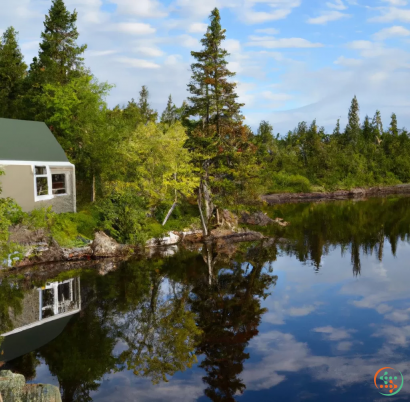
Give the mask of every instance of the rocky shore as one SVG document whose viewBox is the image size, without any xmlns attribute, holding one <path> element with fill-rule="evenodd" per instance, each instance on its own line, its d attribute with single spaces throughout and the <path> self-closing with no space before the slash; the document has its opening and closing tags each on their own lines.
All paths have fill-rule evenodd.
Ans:
<svg viewBox="0 0 410 402">
<path fill-rule="evenodd" d="M 202 230 L 173 231 L 160 238 L 154 238 L 147 241 L 145 247 L 120 244 L 103 232 L 96 232 L 93 241 L 90 241 L 82 247 L 70 248 L 63 248 L 43 230 L 31 230 L 25 227 L 17 226 L 10 229 L 10 241 L 25 247 L 25 251 L 23 255 L 10 254 L 8 260 L 2 263 L 3 268 L 8 267 L 20 268 L 49 263 L 68 263 L 86 260 L 90 261 L 115 258 L 123 260 L 135 254 L 155 254 L 155 249 L 179 245 L 191 245 L 197 243 L 207 243 L 218 242 L 230 243 L 259 241 L 265 237 L 259 232 L 239 227 L 239 224 L 264 226 L 272 224 L 285 226 L 289 225 L 280 218 L 273 220 L 263 213 L 259 212 L 250 214 L 245 212 L 239 217 L 229 211 L 225 210 L 221 214 L 219 225 L 204 238 Z"/>
</svg>

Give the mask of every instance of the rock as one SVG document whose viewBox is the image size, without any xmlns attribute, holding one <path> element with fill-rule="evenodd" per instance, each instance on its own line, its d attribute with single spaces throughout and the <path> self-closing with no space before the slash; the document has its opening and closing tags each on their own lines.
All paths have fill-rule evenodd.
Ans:
<svg viewBox="0 0 410 402">
<path fill-rule="evenodd" d="M 98 257 L 110 257 L 123 255 L 129 253 L 132 249 L 128 246 L 119 244 L 113 239 L 104 233 L 100 231 L 95 233 L 95 237 L 91 245 L 93 256 Z"/>
<path fill-rule="evenodd" d="M 227 209 L 221 211 L 219 218 L 220 220 L 220 225 L 219 225 L 221 229 L 228 229 L 235 230 L 238 226 L 238 217 Z"/>
<path fill-rule="evenodd" d="M 268 217 L 265 213 L 261 212 L 258 212 L 250 214 L 246 212 L 243 212 L 240 219 L 240 223 L 252 225 L 265 226 L 270 225 L 268 224 L 273 224 L 275 221 Z"/>
<path fill-rule="evenodd" d="M 281 218 L 277 218 L 274 220 L 268 217 L 265 213 L 261 212 L 257 212 L 252 214 L 246 213 L 248 212 L 243 212 L 240 219 L 240 223 L 251 225 L 266 226 L 270 224 L 278 224 L 281 226 L 288 226 L 289 224 L 290 223 L 286 222 Z"/>
<path fill-rule="evenodd" d="M 92 256 L 93 252 L 91 246 L 84 246 L 86 247 L 70 248 L 63 248 L 63 253 L 64 259 L 68 261 L 89 258 Z"/>
<path fill-rule="evenodd" d="M 62 401 L 60 392 L 58 388 L 52 385 L 38 384 L 26 384 L 24 376 L 20 374 L 14 374 L 10 371 L 4 370 L 0 372 L 0 390 L 1 396 L 4 402 L 60 402 Z"/>
<path fill-rule="evenodd" d="M 182 236 L 179 233 L 175 232 L 169 232 L 167 236 L 160 238 L 153 238 L 147 241 L 146 243 L 146 247 L 169 246 L 174 245 L 180 242 Z"/>
<path fill-rule="evenodd" d="M 219 237 L 218 239 L 223 239 L 223 241 L 228 242 L 251 242 L 260 240 L 264 238 L 266 238 L 260 232 L 248 231 L 244 231 L 246 232 L 232 233 L 223 237 Z"/>
</svg>

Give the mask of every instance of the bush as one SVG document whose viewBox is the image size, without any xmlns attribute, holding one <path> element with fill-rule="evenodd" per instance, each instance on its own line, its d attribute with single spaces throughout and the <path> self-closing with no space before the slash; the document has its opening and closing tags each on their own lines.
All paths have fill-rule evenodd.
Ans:
<svg viewBox="0 0 410 402">
<path fill-rule="evenodd" d="M 268 188 L 270 193 L 287 192 L 292 192 L 296 193 L 301 192 L 311 192 L 312 188 L 310 181 L 306 177 L 299 175 L 290 175 L 283 172 L 279 172 L 277 173 L 273 173 L 270 180 L 271 184 Z"/>
<path fill-rule="evenodd" d="M 6 217 L 11 224 L 15 225 L 21 223 L 23 219 L 26 214 L 23 212 L 21 208 L 13 199 L 9 198 L 0 198 L 0 210 L 2 214 Z"/>
</svg>

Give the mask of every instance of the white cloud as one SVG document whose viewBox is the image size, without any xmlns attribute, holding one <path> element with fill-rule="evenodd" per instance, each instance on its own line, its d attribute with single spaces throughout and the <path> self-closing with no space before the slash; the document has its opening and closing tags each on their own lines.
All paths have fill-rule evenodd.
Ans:
<svg viewBox="0 0 410 402">
<path fill-rule="evenodd" d="M 320 43 L 314 43 L 302 38 L 282 38 L 276 39 L 273 37 L 264 37 L 250 36 L 250 42 L 246 43 L 246 46 L 258 47 L 269 48 L 312 48 L 323 47 L 324 45 Z"/>
<path fill-rule="evenodd" d="M 383 9 L 382 11 L 382 15 L 380 16 L 369 19 L 370 22 L 391 22 L 397 20 L 397 21 L 406 22 L 406 23 L 410 22 L 410 9 L 402 9 L 395 7 L 389 7 L 391 8 Z"/>
<path fill-rule="evenodd" d="M 182 46 L 191 49 L 195 49 L 199 47 L 200 45 L 200 41 L 196 38 L 187 34 L 183 34 L 176 38 L 177 43 Z"/>
<path fill-rule="evenodd" d="M 144 56 L 153 57 L 159 57 L 165 54 L 164 53 L 161 49 L 155 47 L 143 46 L 138 46 L 134 48 L 133 47 L 133 52 L 140 54 Z"/>
<path fill-rule="evenodd" d="M 120 14 L 129 15 L 133 15 L 138 17 L 147 18 L 162 18 L 167 16 L 167 13 L 161 3 L 156 0 L 137 0 L 139 1 L 131 0 L 108 0 L 112 3 L 117 5 L 117 12 Z"/>
<path fill-rule="evenodd" d="M 332 8 L 338 10 L 344 10 L 348 7 L 346 6 L 345 6 L 342 0 L 335 0 L 335 2 L 334 3 L 328 2 L 326 2 L 326 5 L 330 8 Z"/>
<path fill-rule="evenodd" d="M 339 65 L 341 65 L 347 67 L 353 67 L 360 66 L 363 62 L 363 61 L 359 59 L 349 58 L 345 58 L 344 56 L 340 56 L 337 60 L 334 61 L 334 64 Z"/>
<path fill-rule="evenodd" d="M 118 51 L 116 50 L 103 50 L 99 51 L 95 50 L 94 51 L 92 50 L 88 51 L 87 49 L 86 56 L 95 57 L 107 56 L 113 54 L 118 53 Z"/>
<path fill-rule="evenodd" d="M 114 60 L 118 62 L 126 65 L 130 67 L 138 68 L 151 69 L 156 69 L 161 67 L 157 64 L 143 59 L 138 59 L 127 57 L 119 57 Z"/>
<path fill-rule="evenodd" d="M 388 3 L 394 6 L 403 6 L 407 5 L 408 2 L 405 0 L 381 0 Z"/>
<path fill-rule="evenodd" d="M 393 26 L 389 28 L 385 28 L 374 34 L 373 37 L 375 40 L 379 40 L 383 41 L 383 40 L 395 37 L 405 37 L 410 36 L 410 30 L 407 29 L 402 26 Z"/>
<path fill-rule="evenodd" d="M 316 310 L 317 307 L 314 305 L 307 305 L 309 306 L 297 307 L 293 307 L 289 308 L 288 312 L 290 316 L 294 316 L 297 317 L 309 315 L 311 313 Z M 289 96 L 291 97 L 285 98 L 286 99 L 290 99 L 293 97 Z M 286 95 L 288 94 L 284 94 L 282 95 Z"/>
<path fill-rule="evenodd" d="M 337 346 L 337 350 L 342 351 L 346 351 L 350 350 L 353 345 L 353 343 L 348 341 L 342 341 L 344 342 L 339 342 Z"/>
<path fill-rule="evenodd" d="M 351 337 L 351 332 L 355 332 L 355 330 L 346 330 L 342 328 L 335 328 L 331 326 L 325 326 L 327 327 L 322 327 L 314 328 L 312 331 L 325 334 L 325 338 L 329 340 L 336 341 L 345 339 Z"/>
<path fill-rule="evenodd" d="M 255 32 L 260 33 L 264 33 L 270 35 L 275 35 L 279 33 L 280 31 L 278 29 L 272 28 L 265 28 L 263 29 L 256 29 Z"/>
<path fill-rule="evenodd" d="M 324 12 L 319 16 L 310 18 L 306 21 L 310 24 L 325 24 L 331 21 L 335 21 L 343 18 L 350 17 L 350 15 L 348 14 L 342 13 L 339 11 L 327 11 L 329 12 Z"/>
<path fill-rule="evenodd" d="M 271 21 L 283 19 L 287 17 L 291 13 L 293 9 L 300 6 L 302 0 L 244 0 L 242 4 L 238 6 L 240 7 L 235 7 L 237 11 L 239 18 L 244 22 L 248 24 L 256 24 Z M 255 11 L 254 8 L 258 3 L 262 3 L 270 7 L 273 11 Z"/>
<path fill-rule="evenodd" d="M 156 32 L 156 29 L 154 28 L 150 25 L 145 23 L 129 22 L 123 22 L 115 25 L 114 28 L 115 29 L 121 32 L 128 33 L 134 35 L 142 35 L 151 34 Z"/>
<path fill-rule="evenodd" d="M 205 33 L 207 30 L 208 25 L 206 23 L 202 23 L 196 22 L 197 23 L 192 23 L 188 28 L 188 32 L 193 33 L 201 33 L 205 34 Z"/>
<path fill-rule="evenodd" d="M 369 49 L 373 49 L 375 48 L 375 44 L 373 42 L 364 40 L 357 40 L 355 41 L 349 42 L 346 46 L 351 49 L 360 50 Z"/>
</svg>

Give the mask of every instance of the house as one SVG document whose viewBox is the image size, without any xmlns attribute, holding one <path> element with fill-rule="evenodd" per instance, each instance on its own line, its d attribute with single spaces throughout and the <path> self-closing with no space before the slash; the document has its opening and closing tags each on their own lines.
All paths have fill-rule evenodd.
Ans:
<svg viewBox="0 0 410 402">
<path fill-rule="evenodd" d="M 22 208 L 25 213 L 37 208 L 52 206 L 53 211 L 58 213 L 67 212 L 76 212 L 75 166 L 69 162 L 65 153 L 53 134 L 43 122 L 28 121 L 0 118 L 0 168 L 6 173 L 0 177 L 1 197 L 5 198 L 9 197 L 14 199 Z"/>
</svg>

